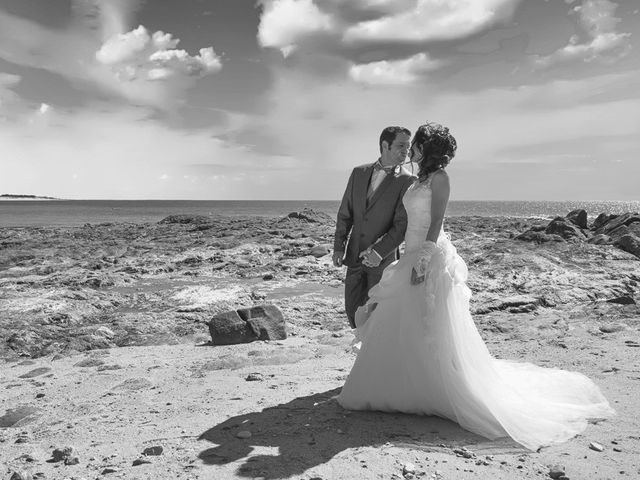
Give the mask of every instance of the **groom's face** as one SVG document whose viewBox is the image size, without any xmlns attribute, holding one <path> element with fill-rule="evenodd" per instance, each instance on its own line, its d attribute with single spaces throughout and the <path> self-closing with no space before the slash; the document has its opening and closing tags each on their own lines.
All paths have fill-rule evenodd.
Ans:
<svg viewBox="0 0 640 480">
<path fill-rule="evenodd" d="M 410 136 L 404 133 L 399 133 L 395 138 L 391 145 L 387 148 L 383 148 L 383 158 L 388 165 L 397 165 L 404 162 L 408 153 L 410 146 Z"/>
</svg>

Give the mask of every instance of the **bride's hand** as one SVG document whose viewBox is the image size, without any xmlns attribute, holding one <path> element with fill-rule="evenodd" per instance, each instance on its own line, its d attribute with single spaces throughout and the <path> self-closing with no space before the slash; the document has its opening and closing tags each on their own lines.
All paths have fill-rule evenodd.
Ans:
<svg viewBox="0 0 640 480">
<path fill-rule="evenodd" d="M 426 275 L 418 276 L 417 272 L 416 272 L 415 268 L 412 268 L 411 275 L 411 283 L 412 285 L 416 285 L 421 283 L 425 281 Z"/>
</svg>

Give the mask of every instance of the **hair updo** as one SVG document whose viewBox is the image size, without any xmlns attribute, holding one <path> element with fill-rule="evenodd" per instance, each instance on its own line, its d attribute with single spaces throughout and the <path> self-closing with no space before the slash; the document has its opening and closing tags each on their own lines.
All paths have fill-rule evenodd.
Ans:
<svg viewBox="0 0 640 480">
<path fill-rule="evenodd" d="M 448 128 L 436 123 L 428 122 L 418 128 L 413 138 L 411 147 L 417 146 L 422 155 L 422 159 L 419 164 L 418 178 L 423 181 L 432 173 L 447 166 L 455 155 L 457 147 L 456 139 L 449 132 Z"/>
</svg>

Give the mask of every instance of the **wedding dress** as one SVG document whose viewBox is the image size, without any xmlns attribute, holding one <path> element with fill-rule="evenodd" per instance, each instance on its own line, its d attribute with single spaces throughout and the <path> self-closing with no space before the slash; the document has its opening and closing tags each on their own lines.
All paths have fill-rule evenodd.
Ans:
<svg viewBox="0 0 640 480">
<path fill-rule="evenodd" d="M 441 230 L 425 283 L 410 285 L 411 270 L 416 261 L 430 225 L 431 189 L 428 182 L 412 184 L 403 199 L 408 216 L 405 253 L 399 260 L 385 269 L 380 283 L 371 289 L 369 303 L 356 313 L 356 339 L 361 342 L 357 358 L 337 400 L 345 409 L 389 411 L 440 416 L 455 421 L 463 428 L 490 439 L 508 436 L 531 450 L 568 440 L 585 429 L 589 418 L 607 418 L 615 413 L 596 385 L 583 374 L 492 357 L 477 330 L 469 310 L 470 290 L 465 283 L 468 273 L 466 265 L 445 233 Z M 365 311 L 378 303 L 368 317 Z"/>
</svg>

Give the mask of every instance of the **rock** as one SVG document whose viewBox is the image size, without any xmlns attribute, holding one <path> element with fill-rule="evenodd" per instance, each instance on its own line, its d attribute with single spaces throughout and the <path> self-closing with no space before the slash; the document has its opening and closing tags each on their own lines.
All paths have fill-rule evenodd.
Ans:
<svg viewBox="0 0 640 480">
<path fill-rule="evenodd" d="M 52 453 L 52 461 L 55 462 L 66 461 L 71 458 L 74 452 L 74 448 L 71 446 L 66 446 L 66 447 L 54 449 Z"/>
<path fill-rule="evenodd" d="M 416 466 L 412 463 L 408 462 L 403 465 L 403 476 L 411 476 L 415 475 L 416 470 Z"/>
<path fill-rule="evenodd" d="M 593 230 L 597 230 L 611 220 L 617 217 L 617 215 L 611 215 L 604 213 L 600 213 L 596 218 L 593 223 L 591 227 Z"/>
<path fill-rule="evenodd" d="M 149 464 L 153 463 L 149 460 L 142 458 L 138 458 L 132 462 L 132 466 L 137 466 L 145 464 Z"/>
<path fill-rule="evenodd" d="M 51 368 L 47 367 L 39 367 L 19 376 L 19 378 L 33 378 L 42 375 L 51 371 Z"/>
<path fill-rule="evenodd" d="M 260 373 L 249 373 L 245 379 L 247 381 L 264 381 L 264 378 L 262 374 Z"/>
<path fill-rule="evenodd" d="M 622 295 L 624 296 L 617 297 L 610 299 L 607 300 L 607 302 L 625 305 L 636 304 L 636 302 L 634 298 L 628 295 Z"/>
<path fill-rule="evenodd" d="M 258 340 L 282 340 L 287 338 L 285 320 L 280 310 L 274 305 L 267 304 L 239 310 L 224 312 L 213 317 L 209 322 L 209 328 L 213 345 L 228 345 L 252 342 Z"/>
<path fill-rule="evenodd" d="M 625 251 L 634 255 L 640 259 L 640 238 L 634 235 L 625 235 L 615 242 L 615 245 Z"/>
<path fill-rule="evenodd" d="M 515 240 L 526 241 L 533 242 L 539 244 L 551 242 L 564 242 L 565 240 L 560 235 L 552 234 L 548 234 L 543 232 L 532 230 L 530 229 L 514 237 Z"/>
<path fill-rule="evenodd" d="M 549 469 L 549 474 L 548 472 L 549 477 L 555 480 L 559 480 L 560 478 L 565 476 L 565 468 L 563 465 L 555 464 L 557 465 L 552 465 Z"/>
<path fill-rule="evenodd" d="M 104 475 L 112 473 L 117 473 L 119 470 L 117 468 L 113 467 L 106 467 L 108 468 L 104 468 L 101 472 L 102 475 Z"/>
<path fill-rule="evenodd" d="M 331 253 L 331 246 L 328 244 L 324 244 L 322 245 L 317 245 L 313 247 L 311 247 L 308 253 L 308 254 L 313 256 L 316 258 L 320 258 L 327 255 Z"/>
<path fill-rule="evenodd" d="M 158 456 L 162 454 L 163 452 L 163 447 L 161 446 L 153 446 L 145 448 L 142 454 L 146 456 Z"/>
<path fill-rule="evenodd" d="M 74 366 L 79 367 L 93 367 L 102 366 L 105 362 L 102 360 L 95 358 L 86 358 L 74 364 Z"/>
<path fill-rule="evenodd" d="M 588 218 L 587 213 L 584 209 L 577 209 L 570 212 L 565 217 L 574 224 L 583 229 L 588 228 L 587 222 Z"/>
<path fill-rule="evenodd" d="M 268 274 L 264 274 L 262 278 L 263 280 L 268 281 L 273 280 L 275 278 L 273 274 L 271 273 L 266 273 Z"/>
<path fill-rule="evenodd" d="M 596 442 L 590 442 L 589 447 L 591 449 L 598 452 L 602 452 L 604 451 L 604 447 L 600 444 Z"/>
<path fill-rule="evenodd" d="M 558 235 L 565 239 L 573 239 L 586 240 L 586 237 L 582 231 L 575 225 L 573 223 L 562 217 L 557 217 L 549 223 L 545 229 L 545 233 Z"/>
<path fill-rule="evenodd" d="M 236 435 L 237 438 L 243 439 L 247 439 L 251 437 L 252 435 L 250 431 L 239 431 Z"/>
<path fill-rule="evenodd" d="M 157 223 L 162 224 L 191 224 L 198 225 L 207 223 L 211 223 L 211 218 L 206 216 L 200 215 L 194 215 L 182 214 L 180 215 L 171 215 L 166 217 Z"/>
<path fill-rule="evenodd" d="M 299 212 L 292 212 L 287 215 L 287 218 L 300 220 L 311 223 L 326 223 L 334 221 L 333 217 L 323 212 L 319 212 L 309 208 L 305 208 Z"/>
<path fill-rule="evenodd" d="M 599 328 L 600 331 L 604 333 L 613 333 L 626 330 L 626 326 L 625 324 L 617 323 L 610 323 L 612 324 L 601 325 Z"/>
<path fill-rule="evenodd" d="M 75 456 L 73 456 L 66 458 L 64 461 L 65 465 L 76 465 L 80 463 L 79 457 Z"/>
<path fill-rule="evenodd" d="M 19 406 L 14 409 L 8 409 L 4 415 L 0 417 L 0 428 L 4 428 L 21 426 L 34 420 L 40 411 L 38 408 L 27 406 Z"/>
<path fill-rule="evenodd" d="M 629 226 L 634 223 L 640 222 L 640 215 L 636 213 L 626 213 L 615 217 L 611 219 L 605 223 L 596 230 L 596 233 L 603 233 L 608 234 L 622 225 Z"/>
<path fill-rule="evenodd" d="M 608 244 L 612 243 L 612 240 L 610 236 L 603 234 L 598 234 L 588 239 L 588 243 L 598 245 Z"/>
<path fill-rule="evenodd" d="M 33 480 L 33 478 L 31 474 L 27 472 L 23 471 L 13 471 L 11 477 L 10 475 L 9 480 Z"/>
<path fill-rule="evenodd" d="M 613 243 L 615 243 L 621 238 L 626 235 L 628 235 L 632 233 L 629 228 L 625 225 L 622 225 L 609 232 L 608 235 L 612 240 Z M 598 235 L 602 235 L 604 234 L 600 234 Z"/>
</svg>

